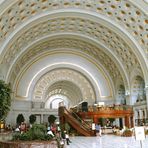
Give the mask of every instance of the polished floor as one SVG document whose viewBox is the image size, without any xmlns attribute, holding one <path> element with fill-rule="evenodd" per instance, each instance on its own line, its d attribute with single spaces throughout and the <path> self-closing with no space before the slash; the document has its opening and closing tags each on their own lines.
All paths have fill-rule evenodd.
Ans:
<svg viewBox="0 0 148 148">
<path fill-rule="evenodd" d="M 142 145 L 141 147 L 140 141 L 136 141 L 135 138 L 136 137 L 123 137 L 111 135 L 102 135 L 102 137 L 80 137 L 82 136 L 78 137 L 70 137 L 70 138 L 72 142 L 73 143 L 69 143 L 71 144 L 65 147 L 67 148 L 148 148 L 148 136 L 143 142 L 142 140 Z"/>
</svg>

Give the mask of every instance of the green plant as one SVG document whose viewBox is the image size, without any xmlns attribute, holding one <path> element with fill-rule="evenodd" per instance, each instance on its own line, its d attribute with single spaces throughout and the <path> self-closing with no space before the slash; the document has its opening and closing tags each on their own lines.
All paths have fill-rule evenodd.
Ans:
<svg viewBox="0 0 148 148">
<path fill-rule="evenodd" d="M 24 141 L 39 140 L 45 140 L 43 141 L 47 140 L 51 140 L 53 137 L 49 135 L 47 135 L 46 127 L 44 125 L 40 124 L 33 124 L 32 128 L 28 129 L 30 130 L 25 133 L 19 134 L 21 133 L 17 133 L 13 135 L 13 140 L 20 140 Z"/>
<path fill-rule="evenodd" d="M 13 135 L 13 136 L 12 140 L 14 141 L 15 140 L 19 140 L 21 135 L 21 134 L 22 133 L 18 132 L 14 134 Z"/>
<path fill-rule="evenodd" d="M 106 125 L 106 123 L 105 118 L 99 118 L 98 121 L 102 127 Z"/>
<path fill-rule="evenodd" d="M 132 131 L 131 130 L 127 128 L 127 129 L 124 130 L 122 136 L 128 137 L 132 136 Z"/>
<path fill-rule="evenodd" d="M 3 80 L 0 80 L 0 120 L 5 120 L 6 117 L 10 109 L 11 103 L 11 91 L 12 93 L 11 89 L 10 84 L 6 84 Z"/>
<path fill-rule="evenodd" d="M 44 137 L 47 131 L 45 126 L 41 124 L 34 124 L 30 130 L 30 132 L 32 136 L 32 140 L 44 140 L 45 137 Z"/>
<path fill-rule="evenodd" d="M 30 141 L 32 138 L 30 132 L 25 132 L 27 133 L 20 134 L 19 139 L 19 140 L 26 141 Z"/>
<path fill-rule="evenodd" d="M 29 116 L 29 120 L 30 124 L 34 124 L 36 120 L 36 116 L 32 114 L 32 115 Z"/>
<path fill-rule="evenodd" d="M 23 122 L 25 121 L 23 114 L 18 114 L 16 121 L 17 125 L 19 125 Z"/>
<path fill-rule="evenodd" d="M 48 121 L 50 125 L 55 123 L 56 117 L 53 115 L 51 115 L 48 117 Z"/>
</svg>

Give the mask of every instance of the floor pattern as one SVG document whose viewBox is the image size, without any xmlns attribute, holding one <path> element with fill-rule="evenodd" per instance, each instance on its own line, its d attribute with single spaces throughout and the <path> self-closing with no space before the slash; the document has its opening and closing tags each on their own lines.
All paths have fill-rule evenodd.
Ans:
<svg viewBox="0 0 148 148">
<path fill-rule="evenodd" d="M 123 137 L 111 135 L 102 135 L 102 137 L 81 137 L 83 136 L 75 137 L 70 137 L 70 138 L 72 142 L 73 143 L 69 143 L 71 144 L 65 147 L 68 148 L 148 148 L 148 137 L 143 141 L 142 142 L 142 147 L 141 146 L 140 141 L 136 141 L 135 138 L 136 137 Z"/>
</svg>

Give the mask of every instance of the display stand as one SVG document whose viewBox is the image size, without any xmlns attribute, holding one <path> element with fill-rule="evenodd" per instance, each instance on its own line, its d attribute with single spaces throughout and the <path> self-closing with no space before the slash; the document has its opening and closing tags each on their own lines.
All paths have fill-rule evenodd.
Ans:
<svg viewBox="0 0 148 148">
<path fill-rule="evenodd" d="M 142 127 L 135 127 L 135 137 L 137 141 L 140 141 L 140 147 L 142 148 L 142 141 L 145 140 L 145 134 L 144 127 L 140 126 Z"/>
</svg>

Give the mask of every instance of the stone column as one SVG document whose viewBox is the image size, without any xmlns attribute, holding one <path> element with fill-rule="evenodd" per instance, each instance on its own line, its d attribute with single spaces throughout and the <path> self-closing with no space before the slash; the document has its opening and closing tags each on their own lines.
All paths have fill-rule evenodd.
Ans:
<svg viewBox="0 0 148 148">
<path fill-rule="evenodd" d="M 147 109 L 146 108 L 144 109 L 145 115 L 145 119 L 148 118 Z"/>
<path fill-rule="evenodd" d="M 119 127 L 120 126 L 119 122 L 119 118 L 116 118 L 115 120 L 115 124 Z M 125 127 L 125 122 L 124 125 Z"/>
<path fill-rule="evenodd" d="M 146 94 L 146 98 L 147 108 L 147 114 L 148 116 L 148 86 L 146 86 L 145 90 Z M 147 117 L 147 118 L 148 118 L 148 117 Z"/>
<path fill-rule="evenodd" d="M 139 111 L 140 118 L 138 119 L 143 119 L 143 113 L 141 109 Z"/>
<path fill-rule="evenodd" d="M 134 114 L 133 119 L 134 125 L 137 126 L 138 124 L 138 111 L 136 110 L 134 110 Z"/>
<path fill-rule="evenodd" d="M 41 123 L 43 123 L 43 114 L 41 114 Z"/>
</svg>

